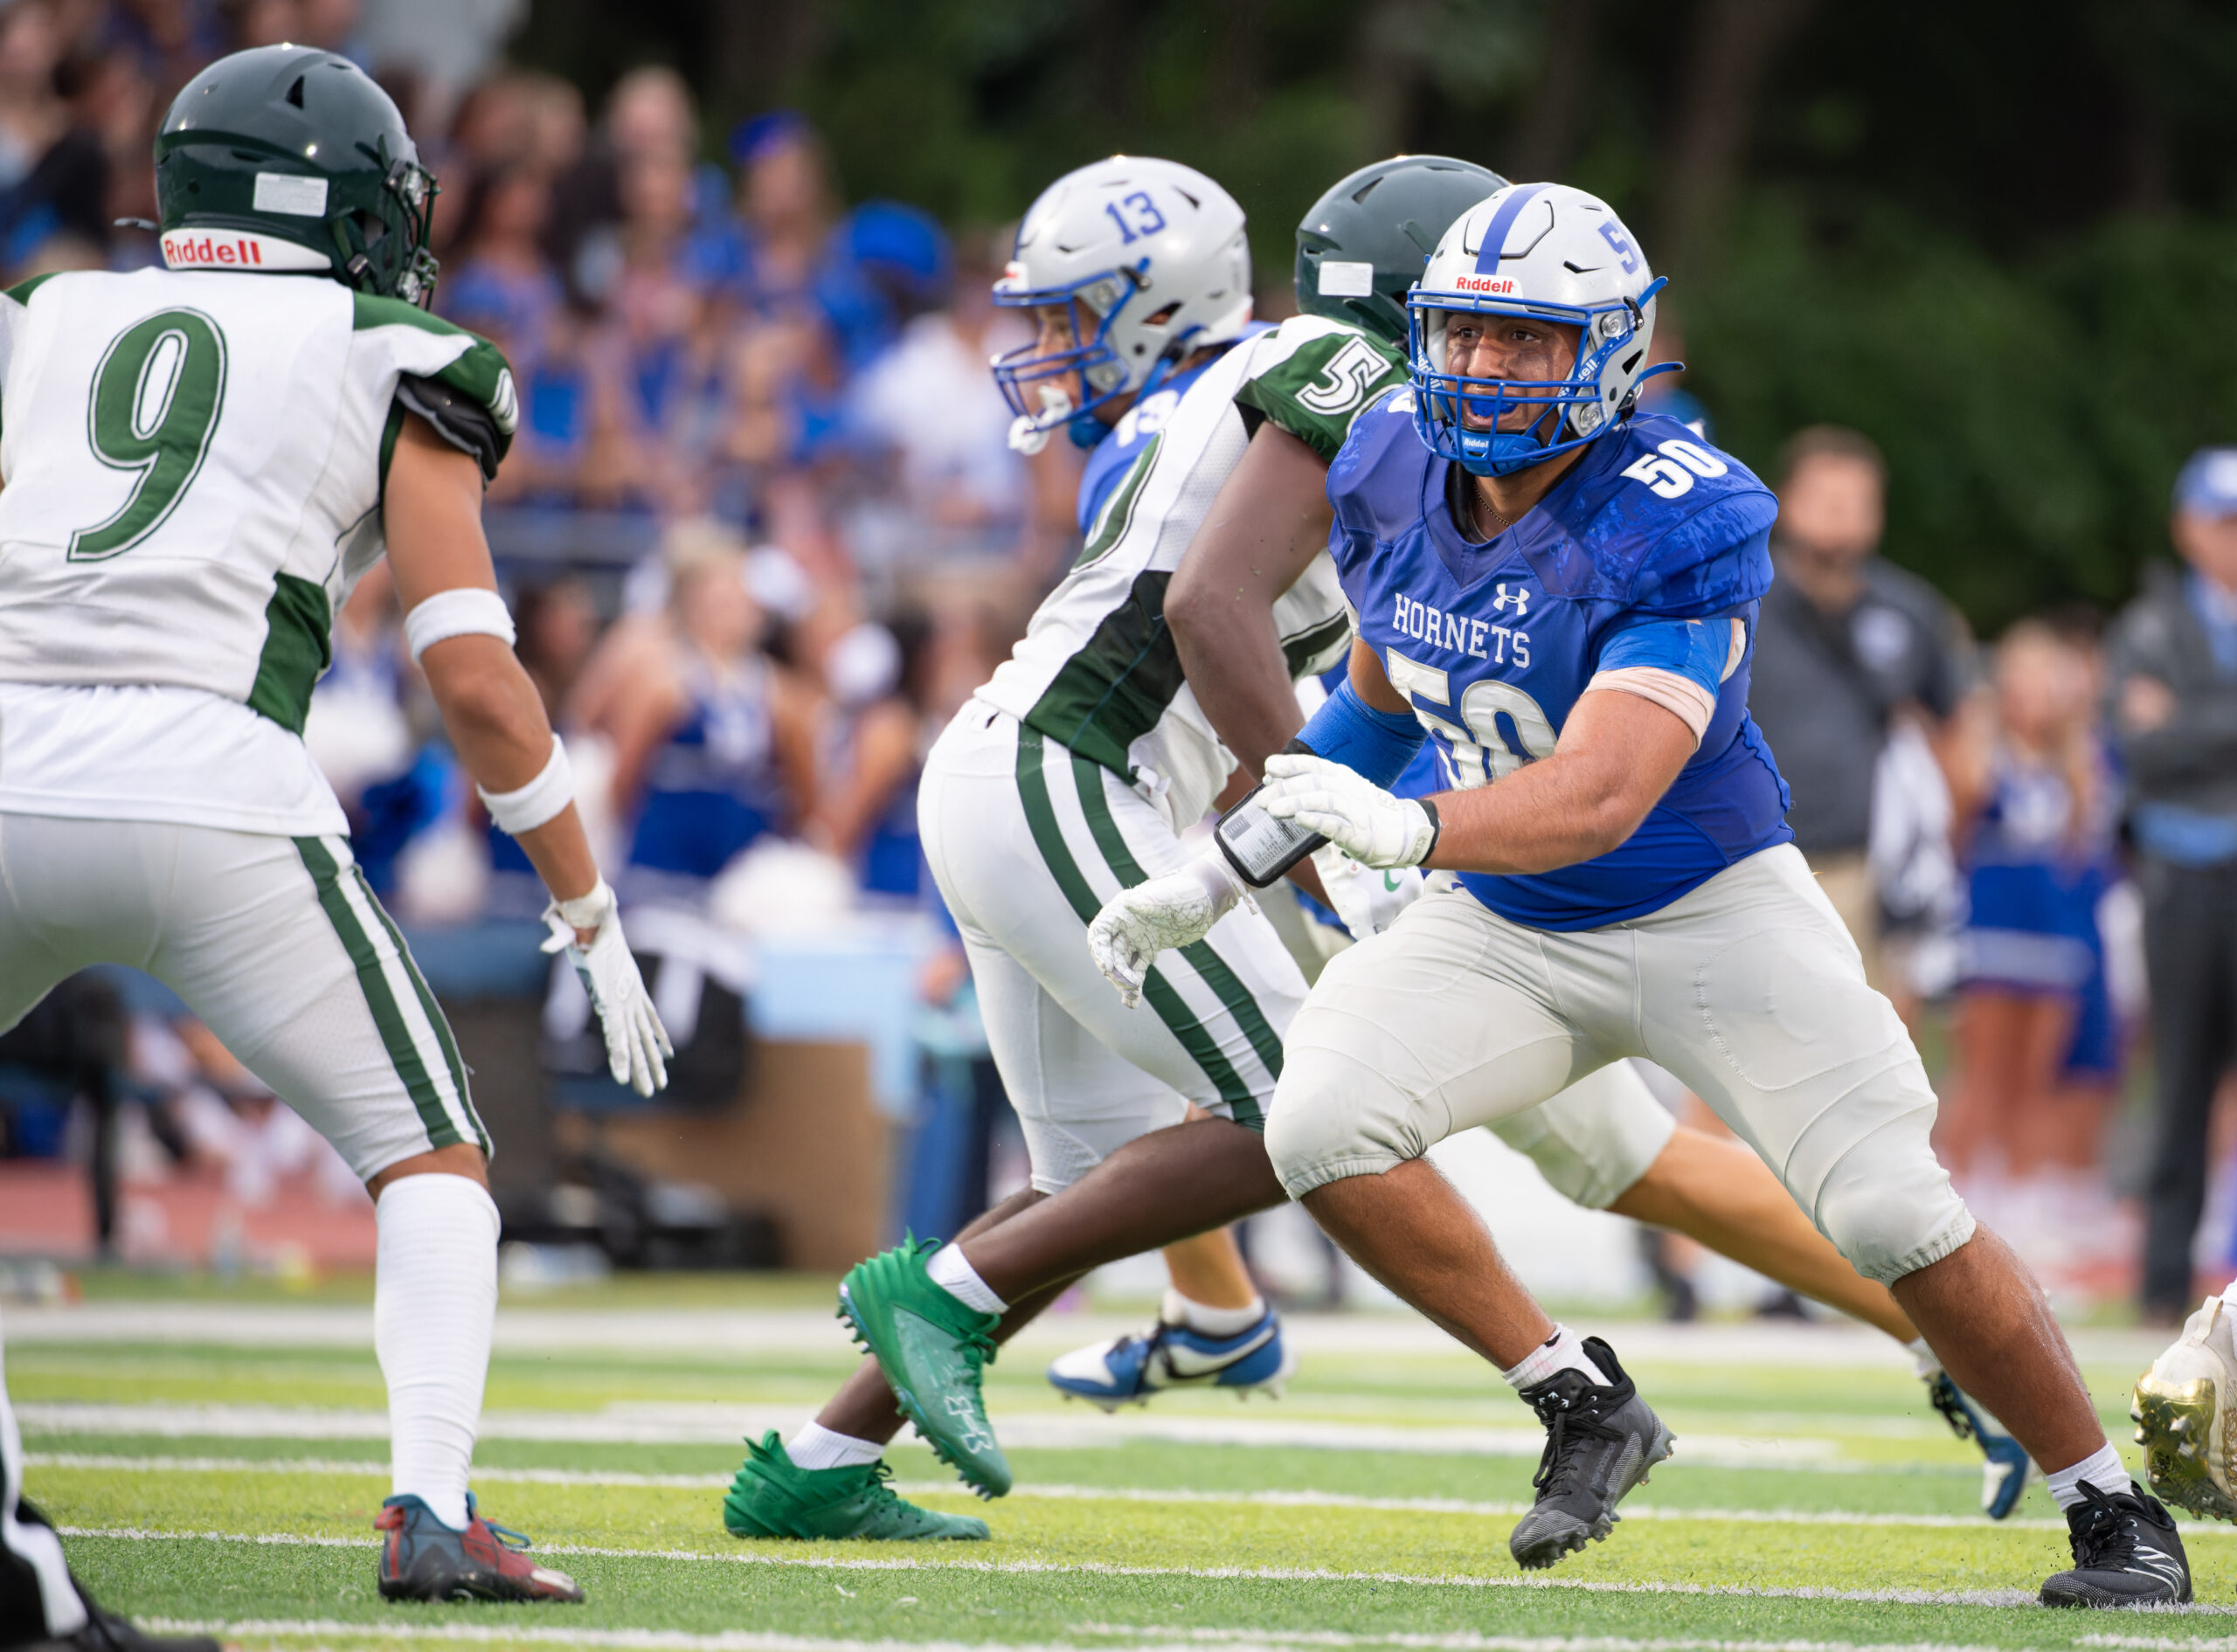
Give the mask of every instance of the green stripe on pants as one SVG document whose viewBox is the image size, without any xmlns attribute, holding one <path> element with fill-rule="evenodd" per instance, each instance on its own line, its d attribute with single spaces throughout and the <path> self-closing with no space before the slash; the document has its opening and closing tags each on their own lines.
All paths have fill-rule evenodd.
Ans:
<svg viewBox="0 0 2237 1652">
<path fill-rule="evenodd" d="M 399 930 L 365 881 L 361 867 L 353 863 L 350 869 L 366 902 L 386 930 L 440 1047 L 460 1106 L 486 1158 L 492 1157 L 492 1147 L 472 1103 L 467 1072 L 445 1016 L 419 970 Z"/>
<path fill-rule="evenodd" d="M 1207 939 L 1177 949 L 1234 1017 L 1271 1075 L 1278 1079 L 1282 1072 L 1282 1045 L 1250 991 Z M 1123 838 L 1105 792 L 1106 769 L 1075 754 L 1072 758 L 1076 785 L 1091 833 L 1111 868 L 1126 888 L 1146 881 L 1146 876 Z M 1263 1128 L 1263 1113 L 1244 1085 L 1244 1098 L 1235 1102 L 1236 1121 L 1255 1129 Z M 1233 1068 L 1213 1049 L 1222 1068 Z"/>
<path fill-rule="evenodd" d="M 352 909 L 339 881 L 345 873 L 326 846 L 315 837 L 293 840 L 304 866 L 313 878 L 317 897 L 351 962 L 390 1061 L 413 1102 L 433 1147 L 460 1144 L 462 1140 L 427 1069 L 389 984 L 376 942 Z"/>
<path fill-rule="evenodd" d="M 1091 922 L 1102 905 L 1075 861 L 1064 840 L 1051 803 L 1045 769 L 1046 741 L 1037 730 L 1021 725 L 1016 773 L 1018 787 L 1034 840 L 1067 900 L 1084 923 Z M 1246 1116 L 1255 1123 L 1259 1111 L 1248 1088 L 1170 984 L 1153 967 L 1146 975 L 1143 994 L 1241 1121 Z M 1141 881 L 1138 870 L 1127 887 Z"/>
</svg>

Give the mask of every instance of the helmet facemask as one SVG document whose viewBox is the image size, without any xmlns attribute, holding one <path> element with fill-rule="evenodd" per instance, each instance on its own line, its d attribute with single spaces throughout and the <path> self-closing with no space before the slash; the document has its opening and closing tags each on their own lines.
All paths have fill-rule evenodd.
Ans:
<svg viewBox="0 0 2237 1652">
<path fill-rule="evenodd" d="M 1037 338 L 992 358 L 991 373 L 1015 417 L 1009 444 L 1022 453 L 1037 453 L 1051 433 L 1129 389 L 1128 370 L 1110 336 L 1121 312 L 1141 291 L 1138 273 L 1123 268 L 1105 272 L 1063 287 L 1036 290 L 1024 287 L 1022 270 L 1015 265 L 993 288 L 993 301 L 999 307 L 1035 311 L 1062 307 L 1069 315 L 1070 346 L 1044 352 Z M 1076 374 L 1085 396 L 1077 400 L 1071 381 Z"/>
<path fill-rule="evenodd" d="M 1629 415 L 1636 403 L 1640 363 L 1651 344 L 1654 295 L 1665 283 L 1658 278 L 1639 299 L 1587 306 L 1571 306 L 1416 289 L 1409 297 L 1409 347 L 1416 391 L 1415 422 L 1426 446 L 1473 473 L 1501 476 L 1534 466 L 1589 442 Z M 1446 332 L 1449 318 L 1455 314 L 1521 317 L 1577 328 L 1576 356 L 1566 377 L 1528 380 L 1469 376 L 1449 371 Z M 1508 419 L 1520 409 L 1531 414 L 1520 427 L 1508 428 Z"/>
<path fill-rule="evenodd" d="M 379 197 L 373 204 L 336 217 L 331 222 L 343 278 L 359 290 L 391 296 L 424 308 L 430 306 L 439 276 L 440 262 L 429 248 L 434 199 L 440 190 L 434 175 L 413 158 L 390 159 Z M 380 152 L 387 159 L 385 140 Z"/>
</svg>

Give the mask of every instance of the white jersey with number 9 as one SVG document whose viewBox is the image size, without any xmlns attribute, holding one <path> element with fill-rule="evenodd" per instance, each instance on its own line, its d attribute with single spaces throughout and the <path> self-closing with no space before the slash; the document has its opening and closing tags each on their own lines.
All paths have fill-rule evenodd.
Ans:
<svg viewBox="0 0 2237 1652">
<path fill-rule="evenodd" d="M 299 740 L 313 685 L 330 660 L 330 619 L 384 549 L 378 504 L 403 408 L 399 385 L 478 410 L 501 436 L 509 436 L 516 404 L 509 370 L 485 342 L 398 301 L 358 294 L 324 277 L 149 270 L 126 275 L 73 272 L 25 283 L 0 296 L 0 809 L 59 814 L 90 791 L 101 815 L 285 832 L 333 831 L 338 812 Z M 60 690 L 111 688 L 88 748 L 85 696 Z"/>
</svg>

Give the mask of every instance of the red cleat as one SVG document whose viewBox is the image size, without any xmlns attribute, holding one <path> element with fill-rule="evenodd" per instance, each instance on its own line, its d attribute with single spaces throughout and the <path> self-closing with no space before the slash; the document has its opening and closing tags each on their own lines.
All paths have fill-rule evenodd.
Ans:
<svg viewBox="0 0 2237 1652">
<path fill-rule="evenodd" d="M 388 1600 L 582 1602 L 584 1593 L 567 1574 L 536 1565 L 524 1555 L 530 1541 L 521 1534 L 484 1521 L 470 1493 L 467 1500 L 468 1521 L 463 1531 L 444 1525 L 419 1496 L 405 1495 L 386 1499 L 375 1526 L 386 1534 L 377 1573 L 379 1593 Z"/>
</svg>

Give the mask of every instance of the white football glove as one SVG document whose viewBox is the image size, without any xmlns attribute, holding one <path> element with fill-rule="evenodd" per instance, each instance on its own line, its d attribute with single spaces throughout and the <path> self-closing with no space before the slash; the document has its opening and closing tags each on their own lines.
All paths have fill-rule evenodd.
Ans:
<svg viewBox="0 0 2237 1652">
<path fill-rule="evenodd" d="M 1416 867 L 1372 868 L 1355 861 L 1332 842 L 1317 850 L 1312 857 L 1335 913 L 1354 940 L 1364 941 L 1386 929 L 1423 893 L 1426 880 Z"/>
<path fill-rule="evenodd" d="M 1130 1009 L 1139 1003 L 1146 976 L 1162 950 L 1190 944 L 1202 938 L 1228 910 L 1248 898 L 1243 883 L 1216 850 L 1194 860 L 1181 871 L 1124 890 L 1106 902 L 1088 927 L 1088 945 L 1095 963 Z"/>
<path fill-rule="evenodd" d="M 553 900 L 542 916 L 552 932 L 542 947 L 548 955 L 566 952 L 600 1020 L 612 1077 L 648 1098 L 668 1084 L 664 1058 L 674 1056 L 674 1047 L 648 996 L 636 963 L 621 933 L 615 895 L 602 877 L 589 894 L 569 901 Z M 579 945 L 577 930 L 596 930 L 589 948 Z"/>
<path fill-rule="evenodd" d="M 1349 768 L 1308 753 L 1279 753 L 1269 758 L 1264 769 L 1266 784 L 1255 800 L 1269 815 L 1294 821 L 1328 840 L 1355 861 L 1375 868 L 1409 867 L 1424 861 L 1437 840 L 1439 826 L 1435 816 L 1418 801 L 1396 797 Z"/>
</svg>

